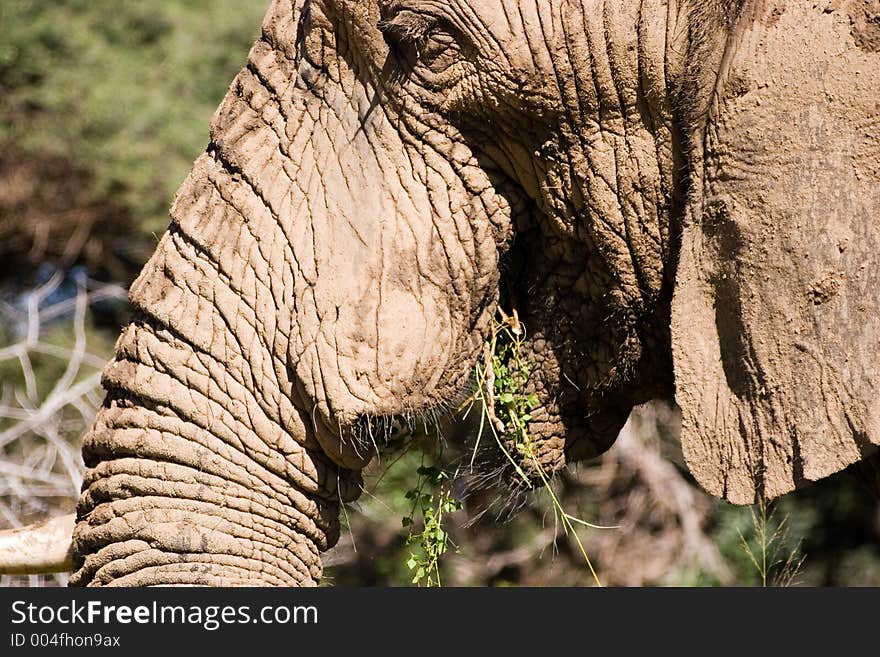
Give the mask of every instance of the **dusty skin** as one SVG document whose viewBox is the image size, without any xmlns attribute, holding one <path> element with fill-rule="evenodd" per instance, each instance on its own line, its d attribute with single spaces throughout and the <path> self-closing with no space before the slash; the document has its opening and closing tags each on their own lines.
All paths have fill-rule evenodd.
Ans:
<svg viewBox="0 0 880 657">
<path fill-rule="evenodd" d="M 269 8 L 260 37 L 213 119 L 210 143 L 174 199 L 169 229 L 130 292 L 137 318 L 122 333 L 104 379 L 108 399 L 83 443 L 87 473 L 73 536 L 73 585 L 315 585 L 322 575 L 320 553 L 337 542 L 339 503 L 358 498 L 360 471 L 395 432 L 415 419 L 444 417 L 469 394 L 473 369 L 498 309 L 516 310 L 527 331 L 523 357 L 534 364 L 529 390 L 541 400 L 529 427 L 542 467 L 551 472 L 601 453 L 613 443 L 633 406 L 654 398 L 676 400 L 683 412 L 682 443 L 691 472 L 709 492 L 741 505 L 783 494 L 872 455 L 880 442 L 880 232 L 880 2 L 872 1 L 495 0 L 278 0 Z"/>
</svg>

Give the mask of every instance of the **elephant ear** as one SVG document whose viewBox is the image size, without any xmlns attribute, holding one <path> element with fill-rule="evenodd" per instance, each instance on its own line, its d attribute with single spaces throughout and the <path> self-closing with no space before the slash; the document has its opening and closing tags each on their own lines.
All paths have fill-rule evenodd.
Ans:
<svg viewBox="0 0 880 657">
<path fill-rule="evenodd" d="M 715 495 L 741 505 L 772 498 L 829 475 L 875 452 L 880 441 L 880 41 L 860 39 L 857 2 L 848 10 L 824 10 L 815 3 L 796 3 L 775 11 L 772 20 L 753 15 L 727 50 L 718 94 L 695 143 L 696 182 L 684 230 L 673 305 L 672 332 L 677 401 L 683 412 L 682 444 L 689 467 L 702 486 Z"/>
</svg>

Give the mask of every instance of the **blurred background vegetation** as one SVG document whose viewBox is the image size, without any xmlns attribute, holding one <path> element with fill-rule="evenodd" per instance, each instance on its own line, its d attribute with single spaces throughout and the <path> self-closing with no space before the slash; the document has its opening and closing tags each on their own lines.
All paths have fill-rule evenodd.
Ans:
<svg viewBox="0 0 880 657">
<path fill-rule="evenodd" d="M 98 375 L 127 312 L 124 293 L 167 224 L 166 209 L 189 167 L 207 143 L 209 120 L 257 34 L 267 1 L 207 0 L 4 0 L 0 5 L 0 444 L 0 527 L 18 526 L 49 514 L 73 509 L 83 470 L 77 443 L 102 399 Z M 845 472 L 779 501 L 772 509 L 734 507 L 710 498 L 695 485 L 683 464 L 677 438 L 678 418 L 676 410 L 656 403 L 637 410 L 613 449 L 601 459 L 571 469 L 553 483 L 568 514 L 611 529 L 577 529 L 604 585 L 880 585 L 880 506 L 859 470 Z M 452 483 L 452 491 L 465 505 L 445 523 L 453 546 L 440 562 L 444 585 L 588 585 L 593 581 L 579 552 L 556 520 L 546 492 L 512 498 L 504 490 L 474 488 L 464 476 Z M 451 468 L 464 457 L 449 446 L 440 456 L 415 450 L 385 457 L 370 468 L 361 500 L 346 510 L 342 540 L 327 558 L 327 579 L 335 585 L 410 585 L 409 550 L 401 520 L 412 511 L 405 492 L 417 486 L 417 468 L 425 462 Z M 63 585 L 64 577 L 3 578 L 0 584 Z"/>
</svg>

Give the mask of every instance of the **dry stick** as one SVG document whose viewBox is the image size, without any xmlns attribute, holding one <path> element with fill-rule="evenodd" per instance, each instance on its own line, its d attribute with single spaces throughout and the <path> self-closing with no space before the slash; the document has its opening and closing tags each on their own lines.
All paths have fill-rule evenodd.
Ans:
<svg viewBox="0 0 880 657">
<path fill-rule="evenodd" d="M 75 523 L 75 515 L 71 514 L 31 525 L 27 527 L 12 530 L 0 531 L 0 573 L 9 574 L 31 574 L 65 572 L 71 569 L 72 536 Z"/>
<path fill-rule="evenodd" d="M 126 296 L 119 286 L 103 286 L 91 291 L 80 281 L 75 297 L 41 308 L 42 303 L 59 287 L 64 277 L 59 272 L 26 297 L 26 311 L 22 312 L 6 303 L 0 304 L 0 311 L 10 322 L 25 325 L 25 334 L 19 343 L 0 349 L 0 360 L 16 359 L 20 363 L 24 389 L 4 384 L 0 404 L 0 419 L 12 420 L 13 424 L 0 433 L 0 450 L 18 440 L 26 457 L 18 463 L 0 459 L 0 496 L 16 498 L 25 505 L 37 509 L 45 508 L 42 497 L 68 498 L 78 490 L 82 479 L 82 467 L 78 451 L 64 436 L 91 422 L 102 396 L 99 392 L 101 372 L 95 372 L 78 381 L 84 367 L 101 368 L 107 360 L 87 351 L 86 318 L 88 306 L 95 301 Z M 18 530 L 0 532 L 0 573 L 43 573 L 67 571 L 70 567 L 68 555 L 73 527 L 73 516 L 66 516 Z M 41 402 L 31 358 L 32 353 L 39 353 L 66 361 L 64 371 Z M 40 340 L 46 320 L 65 315 L 73 310 L 74 345 L 69 349 Z M 17 511 L 0 498 L 0 515 L 13 527 L 21 524 Z M 78 414 L 69 420 L 60 413 L 68 406 Z M 30 577 L 33 585 L 40 578 Z"/>
<path fill-rule="evenodd" d="M 55 453 L 60 457 L 62 465 L 68 476 L 68 481 L 69 485 L 68 492 L 72 495 L 76 495 L 82 482 L 82 474 L 79 464 L 79 451 L 73 449 L 69 443 L 61 437 L 55 427 L 44 426 L 35 429 L 35 433 L 45 438 L 47 442 L 53 449 Z"/>
<path fill-rule="evenodd" d="M 0 461 L 0 475 L 21 479 L 29 479 L 55 485 L 66 485 L 66 478 L 56 474 L 44 472 L 35 472 L 32 469 L 22 465 Z"/>
<path fill-rule="evenodd" d="M 128 298 L 124 288 L 120 286 L 111 284 L 106 284 L 89 291 L 88 294 L 89 303 L 93 304 L 103 300 L 117 300 L 124 301 Z M 46 308 L 41 311 L 41 320 L 45 322 L 67 314 L 76 305 L 76 298 L 59 301 Z"/>
<path fill-rule="evenodd" d="M 100 384 L 101 372 L 97 372 L 71 387 L 62 395 L 57 395 L 51 400 L 47 399 L 40 407 L 38 411 L 27 420 L 20 423 L 1 433 L 0 434 L 0 447 L 4 446 L 15 440 L 42 423 L 47 421 L 55 413 L 65 406 L 69 404 L 71 400 L 82 396 Z"/>
<path fill-rule="evenodd" d="M 86 345 L 85 326 L 85 315 L 88 304 L 88 297 L 83 287 L 79 284 L 76 299 L 74 322 L 74 328 L 75 340 L 74 347 L 71 353 L 71 357 L 64 372 L 47 397 L 47 403 L 55 397 L 63 394 L 74 381 L 79 371 Z"/>
<path fill-rule="evenodd" d="M 39 307 L 42 301 L 56 290 L 63 280 L 62 272 L 58 269 L 47 282 L 28 295 L 27 308 L 28 327 L 25 342 L 29 346 L 34 344 L 39 340 L 40 326 L 41 322 L 40 317 Z"/>
<path fill-rule="evenodd" d="M 680 474 L 673 463 L 663 458 L 658 448 L 650 448 L 651 441 L 660 441 L 654 411 L 649 411 L 647 417 L 650 434 L 648 438 L 637 439 L 639 435 L 644 436 L 645 430 L 643 425 L 638 433 L 631 424 L 626 425 L 615 445 L 620 459 L 636 471 L 652 495 L 657 505 L 678 519 L 682 532 L 683 552 L 694 557 L 721 581 L 729 581 L 732 575 L 723 562 L 714 543 L 701 531 L 701 523 L 705 520 L 704 513 L 699 513 L 696 492 Z M 641 416 L 644 422 L 645 414 L 644 410 Z"/>
<path fill-rule="evenodd" d="M 77 400 L 100 383 L 101 372 L 95 373 L 72 386 L 80 370 L 86 350 L 85 315 L 88 305 L 88 294 L 81 285 L 76 298 L 74 322 L 75 344 L 72 350 L 65 371 L 37 411 L 24 420 L 0 434 L 0 447 L 4 446 L 46 422 L 58 411 Z M 39 302 L 46 294 L 50 294 L 58 285 L 52 280 L 48 283 L 30 295 L 28 302 L 28 334 L 25 340 L 18 346 L 27 348 L 38 343 L 40 325 L 39 312 Z M 27 381 L 34 377 L 26 351 L 18 354 L 26 380 L 26 385 L 29 389 L 27 394 L 29 399 L 36 401 L 36 389 Z"/>
</svg>

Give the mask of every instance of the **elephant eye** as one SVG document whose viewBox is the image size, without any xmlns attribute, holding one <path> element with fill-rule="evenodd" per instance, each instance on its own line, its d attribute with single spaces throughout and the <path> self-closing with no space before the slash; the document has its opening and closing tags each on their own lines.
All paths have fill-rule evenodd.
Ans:
<svg viewBox="0 0 880 657">
<path fill-rule="evenodd" d="M 379 22 L 378 27 L 391 46 L 402 48 L 411 47 L 420 48 L 430 37 L 437 24 L 437 20 L 433 17 L 408 10 L 400 10 L 390 17 Z"/>
</svg>

